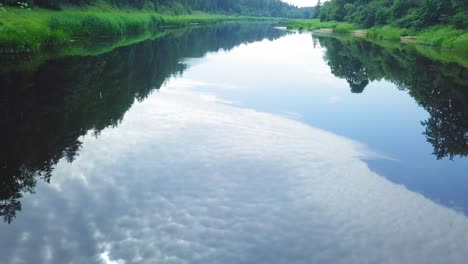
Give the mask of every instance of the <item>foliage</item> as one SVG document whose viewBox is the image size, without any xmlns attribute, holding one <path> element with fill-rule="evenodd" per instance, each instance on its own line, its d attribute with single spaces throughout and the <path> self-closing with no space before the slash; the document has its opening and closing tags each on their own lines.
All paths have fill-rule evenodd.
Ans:
<svg viewBox="0 0 468 264">
<path fill-rule="evenodd" d="M 186 0 L 103 0 L 99 1 L 83 0 L 30 0 L 30 4 L 40 7 L 52 9 L 58 9 L 74 7 L 86 7 L 94 5 L 102 5 L 110 7 L 116 7 L 122 9 L 143 9 L 147 11 L 156 11 L 174 15 L 190 14 L 194 10 L 202 11 L 206 12 L 224 14 L 253 16 L 309 18 L 312 14 L 312 9 L 308 8 L 298 8 L 279 0 Z M 17 6 L 17 0 L 0 0 L 0 3 L 12 6 Z"/>
<path fill-rule="evenodd" d="M 408 31 L 408 30 L 402 28 L 398 28 L 386 25 L 387 26 L 379 27 L 374 27 L 368 30 L 366 36 L 372 39 L 385 40 L 400 40 L 401 37 L 407 35 L 411 35 Z"/>
<path fill-rule="evenodd" d="M 358 28 L 356 25 L 348 23 L 342 23 L 334 21 L 321 22 L 319 19 L 310 19 L 308 20 L 291 20 L 284 22 L 287 26 L 289 28 L 295 28 L 303 30 L 312 30 L 325 28 L 327 29 L 331 29 L 336 33 L 347 33 L 357 29 Z"/>
<path fill-rule="evenodd" d="M 148 32 L 156 29 L 156 27 L 162 23 L 162 17 L 154 14 L 139 12 L 126 13 L 118 12 L 73 11 L 63 11 L 59 12 L 44 10 L 39 10 L 27 11 L 15 9 L 8 9 L 8 12 L 0 17 L 0 51 L 5 52 L 26 52 L 37 51 L 49 47 L 66 45 L 74 39 L 82 37 L 91 37 L 95 38 L 104 36 L 111 37 L 120 37 L 127 34 Z"/>
<path fill-rule="evenodd" d="M 162 25 L 180 26 L 195 23 L 211 23 L 222 20 L 244 19 L 249 17 L 283 17 L 310 18 L 313 12 L 312 8 L 298 8 L 278 0 L 169 0 L 102 0 L 98 1 L 84 0 L 23 0 L 19 3 L 15 0 L 0 0 L 0 53 L 34 52 L 52 47 L 69 45 L 71 41 L 86 38 L 116 38 L 133 34 L 140 34 L 154 32 Z M 199 11 L 210 12 L 209 16 Z M 61 9 L 61 11 L 54 11 L 50 9 Z"/>
<path fill-rule="evenodd" d="M 457 29 L 451 26 L 447 26 L 439 25 L 422 30 L 418 35 L 418 42 L 424 44 L 444 47 L 447 48 L 452 48 L 464 52 L 468 54 L 468 31 L 464 30 Z"/>
<path fill-rule="evenodd" d="M 106 11 L 92 10 L 73 10 L 53 11 L 41 9 L 36 9 L 29 11 L 9 8 L 7 13 L 0 16 L 0 53 L 34 52 L 62 46 L 69 46 L 75 41 L 103 39 L 116 39 L 128 36 L 160 32 L 162 26 L 180 26 L 193 23 L 204 24 L 210 24 L 218 21 L 262 19 L 257 17 L 238 17 L 219 15 L 211 15 L 200 13 L 194 13 L 190 15 L 175 16 L 169 15 L 160 15 L 153 12 L 139 11 L 110 10 Z"/>
<path fill-rule="evenodd" d="M 423 29 L 430 26 L 439 25 L 451 25 L 459 29 L 466 29 L 468 25 L 468 1 L 462 0 L 331 0 L 326 2 L 318 8 L 316 6 L 316 12 L 314 16 L 318 18 L 322 21 L 330 21 L 335 20 L 358 24 L 368 28 L 373 26 L 386 25 L 392 25 L 405 28 Z"/>
<path fill-rule="evenodd" d="M 428 27 L 423 29 L 405 28 L 389 25 L 382 26 L 374 26 L 366 30 L 362 30 L 362 36 L 372 40 L 380 41 L 381 40 L 400 41 L 403 37 L 403 41 L 416 43 L 431 46 L 441 47 L 457 51 L 461 53 L 468 54 L 468 31 L 465 29 L 459 29 L 450 25 L 437 25 Z M 290 20 L 283 22 L 290 29 L 294 28 L 303 30 L 331 29 L 335 33 L 345 33 L 356 32 L 356 29 L 363 28 L 356 24 L 346 22 L 330 21 L 321 21 L 318 19 L 309 19 L 307 20 L 301 19 L 299 20 Z"/>
<path fill-rule="evenodd" d="M 445 48 L 458 51 L 458 52 L 468 54 L 468 32 L 465 30 L 457 29 L 449 25 L 437 25 L 416 31 L 411 29 L 394 27 L 386 25 L 384 26 L 373 27 L 368 30 L 366 35 L 369 39 L 378 40 L 400 40 L 402 37 L 411 36 L 407 41 L 425 45 Z"/>
</svg>

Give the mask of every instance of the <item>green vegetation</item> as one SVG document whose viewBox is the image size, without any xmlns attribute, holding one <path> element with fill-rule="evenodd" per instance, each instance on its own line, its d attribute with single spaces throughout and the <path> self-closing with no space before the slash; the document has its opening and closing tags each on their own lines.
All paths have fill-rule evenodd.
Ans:
<svg viewBox="0 0 468 264">
<path fill-rule="evenodd" d="M 425 44 L 436 46 L 439 46 L 461 50 L 468 52 L 468 31 L 466 30 L 457 29 L 451 26 L 442 26 L 435 26 L 421 31 L 418 35 L 418 42 Z"/>
<path fill-rule="evenodd" d="M 372 39 L 383 40 L 402 40 L 408 42 L 412 42 L 425 45 L 441 47 L 456 50 L 467 53 L 468 51 L 468 30 L 457 29 L 449 25 L 439 25 L 420 30 L 401 28 L 390 26 L 372 27 L 367 32 L 367 37 Z"/>
<path fill-rule="evenodd" d="M 436 25 L 450 25 L 458 29 L 466 29 L 468 26 L 468 2 L 464 0 L 330 0 L 319 6 L 314 15 L 322 21 L 336 21 L 353 23 L 361 25 L 367 28 L 375 26 L 391 25 L 395 27 L 406 28 L 411 28 L 419 30 Z"/>
<path fill-rule="evenodd" d="M 18 2 L 18 0 L 0 0 L 0 4 L 7 6 L 14 6 L 25 9 L 31 6 L 57 10 L 81 7 L 87 8 L 91 7 L 127 9 L 144 10 L 151 12 L 164 13 L 174 15 L 190 14 L 194 11 L 200 11 L 228 15 L 262 16 L 265 17 L 285 17 L 308 18 L 312 15 L 312 8 L 299 8 L 278 0 L 102 0 L 98 1 L 88 0 L 22 0 Z"/>
<path fill-rule="evenodd" d="M 285 22 L 288 28 L 292 29 L 293 28 L 304 30 L 328 29 L 332 29 L 333 33 L 348 33 L 359 28 L 358 26 L 354 24 L 334 21 L 330 21 L 322 22 L 318 19 L 311 19 L 307 20 L 301 19 L 303 20 L 290 20 Z"/>
<path fill-rule="evenodd" d="M 467 53 L 468 49 L 468 1 L 460 0 L 346 0 L 330 0 L 315 7 L 314 19 L 287 22 L 288 26 L 292 28 L 314 29 L 323 28 L 331 28 L 335 32 L 349 32 L 358 28 L 367 29 L 367 33 L 362 35 L 374 40 L 399 40 L 427 45 L 453 49 Z"/>
<path fill-rule="evenodd" d="M 156 29 L 163 21 L 162 17 L 154 14 L 139 12 L 125 13 L 119 12 L 71 11 L 55 11 L 36 9 L 32 11 L 15 9 L 8 9 L 0 18 L 0 50 L 3 52 L 28 52 L 66 45 L 81 38 L 100 38 L 104 37 L 113 38 L 132 34 L 149 32 Z"/>
<path fill-rule="evenodd" d="M 36 52 L 63 46 L 69 46 L 71 42 L 76 41 L 119 38 L 131 35 L 155 33 L 162 27 L 173 26 L 184 26 L 190 24 L 205 24 L 230 20 L 256 20 L 267 17 L 284 17 L 309 18 L 312 13 L 312 8 L 298 8 L 278 0 L 190 0 L 102 0 L 97 2 L 88 0 L 23 0 L 19 2 L 11 0 L 0 0 L 0 53 Z"/>
<path fill-rule="evenodd" d="M 438 25 L 419 30 L 414 28 L 401 28 L 389 25 L 381 26 L 376 26 L 366 29 L 356 24 L 346 22 L 330 21 L 326 21 L 322 22 L 318 19 L 303 20 L 291 20 L 283 22 L 290 29 L 308 30 L 331 29 L 333 33 L 354 33 L 359 36 L 368 38 L 368 40 L 377 41 L 401 41 L 407 43 L 415 43 L 430 46 L 440 47 L 458 51 L 467 54 L 468 52 L 468 29 L 457 29 L 450 25 Z"/>
<path fill-rule="evenodd" d="M 7 8 L 0 17 L 0 52 L 7 53 L 30 52 L 41 51 L 53 48 L 71 45 L 75 42 L 98 41 L 123 38 L 134 35 L 153 34 L 160 31 L 161 27 L 168 26 L 181 26 L 193 23 L 202 24 L 208 24 L 220 21 L 241 20 L 260 20 L 261 18 L 227 16 L 223 15 L 211 15 L 200 13 L 194 13 L 190 15 L 171 16 L 166 14 L 160 15 L 153 12 L 112 10 L 103 11 L 91 10 L 69 10 L 57 11 L 41 9 L 26 10 L 14 8 Z"/>
<path fill-rule="evenodd" d="M 407 29 L 399 28 L 394 27 L 386 25 L 387 26 L 378 27 L 374 27 L 368 30 L 366 36 L 372 39 L 383 40 L 395 40 L 399 41 L 402 37 L 416 34 L 412 31 Z"/>
</svg>

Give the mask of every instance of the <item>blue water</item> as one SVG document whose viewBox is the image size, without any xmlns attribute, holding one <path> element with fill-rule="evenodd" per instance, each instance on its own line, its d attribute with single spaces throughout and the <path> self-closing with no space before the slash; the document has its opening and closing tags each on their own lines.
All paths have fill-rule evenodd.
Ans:
<svg viewBox="0 0 468 264">
<path fill-rule="evenodd" d="M 264 24 L 229 24 L 186 30 L 95 56 L 51 57 L 39 62 L 31 61 L 27 68 L 9 64 L 0 71 L 3 132 L 2 137 L 0 207 L 5 223 L 0 225 L 0 263 L 318 263 L 465 263 L 467 258 L 468 228 L 467 163 L 462 142 L 443 141 L 449 152 L 438 160 L 434 148 L 423 133 L 426 128 L 421 122 L 440 112 L 451 114 L 450 131 L 464 132 L 466 106 L 462 102 L 467 90 L 462 80 L 446 78 L 451 72 L 464 71 L 461 65 L 410 63 L 425 59 L 411 50 L 387 50 L 365 43 L 287 31 Z M 432 68 L 442 75 L 432 75 L 426 85 L 422 73 Z M 397 76 L 393 58 L 397 58 L 405 70 Z M 428 88 L 440 92 L 439 97 L 425 97 Z M 452 97 L 448 86 L 453 87 L 458 97 Z M 448 133 L 443 132 L 437 135 L 443 139 Z"/>
<path fill-rule="evenodd" d="M 394 182 L 402 184 L 414 191 L 418 192 L 435 201 L 468 212 L 468 192 L 465 191 L 468 185 L 468 163 L 466 158 L 443 159 L 439 160 L 432 154 L 433 150 L 423 134 L 424 129 L 420 122 L 430 117 L 427 111 L 416 104 L 414 99 L 405 91 L 399 90 L 396 85 L 383 80 L 371 82 L 361 94 L 354 94 L 350 92 L 348 83 L 332 74 L 328 65 L 323 59 L 326 47 L 315 46 L 310 33 L 292 35 L 275 41 L 265 41 L 239 47 L 229 53 L 213 54 L 209 55 L 200 63 L 190 67 L 184 74 L 182 79 L 174 80 L 176 89 L 179 81 L 193 82 L 197 91 L 213 94 L 240 106 L 282 115 L 366 144 L 369 148 L 385 157 L 384 159 L 371 159 L 366 161 L 372 169 Z M 190 59 L 186 63 L 191 64 Z"/>
</svg>

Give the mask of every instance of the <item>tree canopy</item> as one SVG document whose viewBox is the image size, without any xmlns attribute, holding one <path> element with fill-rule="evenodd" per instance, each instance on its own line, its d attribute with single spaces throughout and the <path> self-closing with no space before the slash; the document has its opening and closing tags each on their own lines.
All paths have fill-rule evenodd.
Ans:
<svg viewBox="0 0 468 264">
<path fill-rule="evenodd" d="M 151 10 L 172 13 L 177 15 L 179 14 L 190 13 L 195 10 L 216 13 L 235 14 L 256 16 L 279 17 L 304 18 L 310 18 L 312 12 L 312 8 L 299 8 L 279 0 L 101 0 L 98 5 L 103 4 L 123 8 L 129 8 Z M 65 6 L 87 6 L 99 3 L 94 0 L 22 0 L 19 2 L 16 0 L 0 0 L 0 3 L 8 5 L 18 5 L 21 1 L 33 5 L 46 8 L 59 9 Z"/>
<path fill-rule="evenodd" d="M 402 27 L 408 27 L 421 28 L 439 24 L 449 24 L 453 25 L 457 28 L 468 28 L 468 1 L 464 0 L 331 0 L 322 4 L 318 4 L 314 17 L 318 18 L 322 21 L 331 21 L 329 20 L 343 21 L 355 23 L 368 27 L 377 25 L 392 24 Z"/>
</svg>

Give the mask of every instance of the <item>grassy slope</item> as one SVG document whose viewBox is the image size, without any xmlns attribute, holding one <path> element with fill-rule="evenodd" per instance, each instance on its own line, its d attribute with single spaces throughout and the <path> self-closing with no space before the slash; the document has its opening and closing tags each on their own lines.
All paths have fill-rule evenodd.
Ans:
<svg viewBox="0 0 468 264">
<path fill-rule="evenodd" d="M 74 41 L 107 38 L 116 39 L 131 35 L 155 33 L 163 26 L 181 26 L 193 23 L 202 24 L 207 24 L 219 21 L 257 19 L 262 18 L 233 17 L 218 15 L 211 15 L 199 13 L 190 15 L 173 16 L 134 10 L 79 10 L 69 9 L 58 11 L 39 9 L 28 10 L 15 8 L 9 8 L 4 11 L 0 10 L 0 53 L 33 52 L 53 48 L 67 46 Z"/>
<path fill-rule="evenodd" d="M 468 29 L 463 30 L 457 29 L 450 26 L 441 25 L 432 27 L 419 31 L 414 31 L 409 29 L 387 26 L 369 28 L 366 37 L 371 39 L 400 41 L 402 37 L 414 36 L 412 41 L 419 44 L 446 48 L 465 53 L 468 53 Z M 309 30 L 324 28 L 331 28 L 336 33 L 349 33 L 360 28 L 358 25 L 333 21 L 325 22 L 321 22 L 317 19 L 313 19 L 309 20 L 295 20 L 287 21 L 286 25 L 290 28 Z"/>
<path fill-rule="evenodd" d="M 416 31 L 388 26 L 378 27 L 371 28 L 368 32 L 368 37 L 372 38 L 388 40 L 399 40 L 403 37 L 410 36 L 415 36 L 414 42 L 425 45 L 446 48 L 468 53 L 468 30 L 455 29 L 454 27 L 445 25 L 439 25 L 437 26 L 430 27 L 420 31 Z"/>
<path fill-rule="evenodd" d="M 354 30 L 359 29 L 359 26 L 349 23 L 332 21 L 322 22 L 318 19 L 301 19 L 299 20 L 290 20 L 285 22 L 286 26 L 290 29 L 308 30 L 325 29 L 332 29 L 334 33 L 348 33 Z"/>
</svg>

